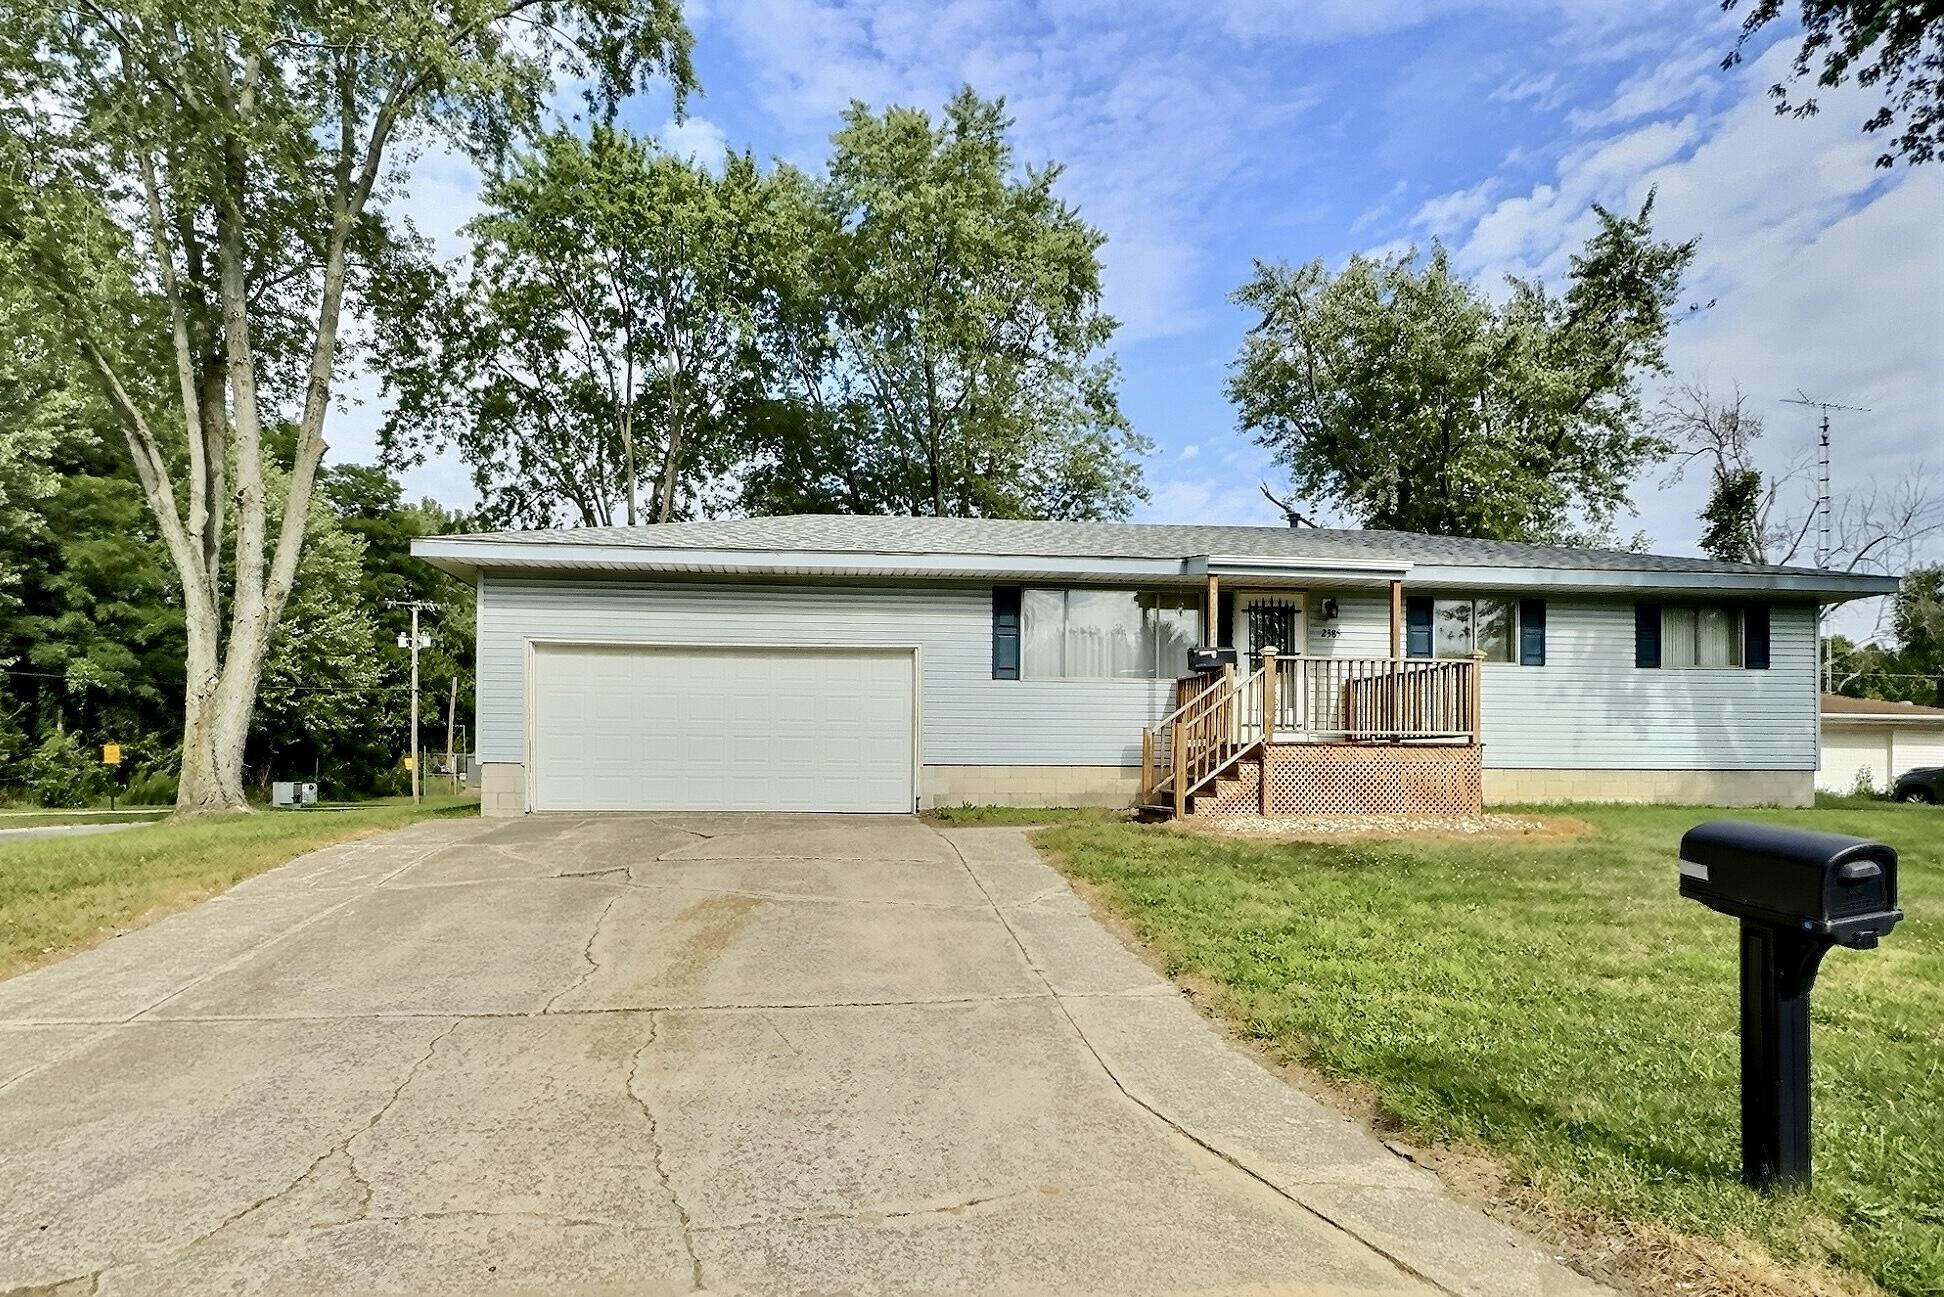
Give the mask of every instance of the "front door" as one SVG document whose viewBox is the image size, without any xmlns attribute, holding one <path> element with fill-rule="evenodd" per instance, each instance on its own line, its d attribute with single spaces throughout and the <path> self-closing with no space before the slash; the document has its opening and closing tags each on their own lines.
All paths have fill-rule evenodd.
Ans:
<svg viewBox="0 0 1944 1297">
<path fill-rule="evenodd" d="M 1306 708 L 1300 681 L 1301 664 L 1290 660 L 1304 652 L 1304 594 L 1298 591 L 1237 595 L 1235 641 L 1244 658 L 1245 670 L 1252 671 L 1261 665 L 1262 650 L 1273 647 L 1279 655 L 1276 725 L 1280 731 L 1301 728 Z"/>
<path fill-rule="evenodd" d="M 1237 600 L 1237 645 L 1252 665 L 1266 647 L 1274 647 L 1280 656 L 1300 655 L 1303 647 L 1303 595 L 1299 592 L 1271 594 L 1241 594 Z"/>
</svg>

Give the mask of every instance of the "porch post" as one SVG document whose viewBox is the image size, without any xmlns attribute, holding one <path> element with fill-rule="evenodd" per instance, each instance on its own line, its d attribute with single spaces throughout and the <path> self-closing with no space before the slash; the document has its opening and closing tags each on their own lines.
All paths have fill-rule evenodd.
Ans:
<svg viewBox="0 0 1944 1297">
<path fill-rule="evenodd" d="M 1278 674 L 1276 646 L 1265 646 L 1262 654 L 1263 672 L 1262 703 L 1262 746 L 1260 752 L 1259 768 L 1258 811 L 1264 818 L 1270 814 L 1272 799 L 1270 783 L 1272 767 L 1271 751 L 1273 743 L 1277 702 L 1276 698 Z"/>
<path fill-rule="evenodd" d="M 1141 765 L 1139 792 L 1140 805 L 1150 804 L 1154 782 L 1154 744 L 1155 734 L 1152 727 L 1143 727 L 1142 734 Z"/>
<path fill-rule="evenodd" d="M 1205 633 L 1203 643 L 1208 646 L 1214 646 L 1218 644 L 1220 632 L 1219 617 L 1219 577 L 1211 572 L 1206 579 Z"/>
<path fill-rule="evenodd" d="M 1267 745 L 1274 742 L 1277 707 L 1277 683 L 1278 679 L 1277 658 L 1278 646 L 1271 645 L 1264 647 L 1261 653 L 1263 675 L 1261 731 L 1263 744 Z"/>
<path fill-rule="evenodd" d="M 1402 581 L 1392 580 L 1389 586 L 1390 595 L 1389 616 L 1389 640 L 1390 656 L 1393 661 L 1402 659 Z"/>
<path fill-rule="evenodd" d="M 1469 726 L 1471 743 L 1475 746 L 1481 742 L 1482 686 L 1484 655 L 1474 651 L 1471 663 L 1469 699 Z"/>
</svg>

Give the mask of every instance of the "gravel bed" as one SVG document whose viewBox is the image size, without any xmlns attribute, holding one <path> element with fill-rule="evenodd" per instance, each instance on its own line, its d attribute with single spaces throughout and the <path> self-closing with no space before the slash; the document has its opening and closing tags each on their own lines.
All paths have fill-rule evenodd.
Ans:
<svg viewBox="0 0 1944 1297">
<path fill-rule="evenodd" d="M 1463 836 L 1490 835 L 1522 835 L 1548 832 L 1552 828 L 1546 821 L 1522 816 L 1489 813 L 1473 816 L 1431 816 L 1375 815 L 1309 817 L 1213 816 L 1197 819 L 1196 824 L 1214 832 L 1245 836 L 1268 835 L 1331 836 L 1375 834 L 1429 834 Z"/>
</svg>

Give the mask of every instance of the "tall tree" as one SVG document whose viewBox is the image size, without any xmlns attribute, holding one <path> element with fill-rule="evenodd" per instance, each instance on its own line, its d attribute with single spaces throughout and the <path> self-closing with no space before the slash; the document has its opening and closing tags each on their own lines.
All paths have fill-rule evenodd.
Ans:
<svg viewBox="0 0 1944 1297">
<path fill-rule="evenodd" d="M 1807 118 L 1821 110 L 1817 98 L 1792 95 L 1789 83 L 1812 79 L 1817 87 L 1828 90 L 1844 84 L 1853 75 L 1860 87 L 1881 87 L 1884 102 L 1861 125 L 1865 134 L 1901 128 L 1875 162 L 1880 167 L 1891 167 L 1899 157 L 1911 165 L 1935 160 L 1944 146 L 1944 7 L 1935 0 L 1800 0 L 1799 13 L 1804 33 L 1787 81 L 1774 83 L 1769 89 L 1778 113 Z M 1735 46 L 1721 62 L 1725 70 L 1740 64 L 1748 42 L 1790 7 L 1784 0 L 1750 0 Z M 1721 9 L 1731 12 L 1742 7 L 1742 0 L 1721 0 Z"/>
<path fill-rule="evenodd" d="M 783 372 L 801 383 L 800 419 L 782 421 L 746 497 L 757 508 L 1026 517 L 1119 517 L 1144 496 L 1138 460 L 1149 444 L 1130 429 L 1118 406 L 1116 366 L 1105 351 L 1117 324 L 1101 310 L 1100 234 L 1054 194 L 1060 167 L 1016 169 L 1003 101 L 983 100 L 967 87 L 952 98 L 939 120 L 918 109 L 894 107 L 879 113 L 853 103 L 838 134 L 822 191 L 823 219 L 812 227 L 824 240 L 800 265 L 815 285 L 784 305 L 796 331 L 783 335 Z"/>
<path fill-rule="evenodd" d="M 433 141 L 490 155 L 531 122 L 560 71 L 585 81 L 598 108 L 653 75 L 666 73 L 679 94 L 690 86 L 689 38 L 673 0 L 266 0 L 103 0 L 82 6 L 10 5 L 0 17 L 0 242 L 12 273 L 60 328 L 113 407 L 183 594 L 187 640 L 180 813 L 243 809 L 243 754 L 264 659 L 298 571 L 348 317 L 360 315 L 383 260 L 397 253 L 382 216 L 391 157 Z M 272 508 L 265 472 L 265 428 L 281 419 L 296 429 L 286 507 Z"/>
<path fill-rule="evenodd" d="M 1600 227 L 1571 262 L 1564 293 L 1554 297 L 1540 282 L 1511 279 L 1509 299 L 1499 305 L 1454 272 L 1442 247 L 1379 259 L 1357 256 L 1335 274 L 1318 261 L 1300 267 L 1257 262 L 1255 277 L 1230 299 L 1260 315 L 1233 366 L 1227 389 L 1242 424 L 1287 465 L 1297 496 L 1344 510 L 1369 527 L 1529 541 L 1571 541 L 1601 534 L 1627 500 L 1631 482 L 1668 444 L 1641 420 L 1640 378 L 1661 370 L 1670 308 L 1695 245 L 1654 240 L 1651 195 L 1636 216 L 1623 216 L 1595 207 Z"/>
<path fill-rule="evenodd" d="M 1772 548 L 1801 540 L 1780 534 L 1781 488 L 1791 479 L 1789 474 L 1767 477 L 1755 463 L 1754 448 L 1764 431 L 1761 417 L 1754 413 L 1738 384 L 1724 397 L 1717 397 L 1704 382 L 1678 383 L 1663 399 L 1658 422 L 1677 456 L 1669 481 L 1678 481 L 1690 464 L 1706 463 L 1711 490 L 1699 516 L 1704 527 L 1699 544 L 1704 553 L 1723 562 L 1765 563 Z"/>
<path fill-rule="evenodd" d="M 586 525 L 635 524 L 645 483 L 648 519 L 669 522 L 692 501 L 697 482 L 727 470 L 736 440 L 717 415 L 748 384 L 759 382 L 751 323 L 772 247 L 763 211 L 771 184 L 747 154 L 727 158 L 720 176 L 613 127 L 596 126 L 588 139 L 563 129 L 549 134 L 489 182 L 482 196 L 485 212 L 467 228 L 475 243 L 469 275 L 439 289 L 433 330 L 413 315 L 387 336 L 389 384 L 399 397 L 383 431 L 389 461 L 410 463 L 436 444 L 453 444 L 471 469 L 485 519 L 496 525 L 551 525 L 564 514 Z"/>
</svg>

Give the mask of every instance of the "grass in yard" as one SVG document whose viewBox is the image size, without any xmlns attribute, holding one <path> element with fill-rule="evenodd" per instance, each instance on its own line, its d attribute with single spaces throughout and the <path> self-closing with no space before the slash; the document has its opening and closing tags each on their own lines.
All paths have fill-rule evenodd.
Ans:
<svg viewBox="0 0 1944 1297">
<path fill-rule="evenodd" d="M 106 810 L 34 810 L 0 811 L 0 830 L 52 826 L 138 823 L 156 820 L 167 816 L 170 812 L 168 808 L 146 807 L 134 809 Z"/>
<path fill-rule="evenodd" d="M 1898 1294 L 1944 1294 L 1944 809 L 1877 804 L 1851 808 L 1714 812 L 1692 808 L 1570 807 L 1592 830 L 1573 839 L 1262 844 L 1131 824 L 1078 824 L 1052 828 L 1037 840 L 1128 919 L 1175 972 L 1215 986 L 1216 1010 L 1281 1056 L 1372 1087 L 1380 1104 L 1416 1135 L 1487 1149 L 1554 1205 L 1728 1241 L 1752 1240 L 1787 1266 L 1848 1266 Z M 1811 1197 L 1764 1199 L 1739 1185 L 1737 923 L 1676 895 L 1675 848 L 1684 829 L 1712 815 L 1733 815 L 1882 839 L 1900 849 L 1903 923 L 1875 952 L 1831 951 L 1813 1005 L 1816 1181 Z"/>
<path fill-rule="evenodd" d="M 1018 826 L 1119 822 L 1129 819 L 1129 813 L 1123 810 L 1098 807 L 1030 807 L 967 805 L 936 808 L 925 813 L 927 818 L 942 825 L 962 827 L 985 826 Z"/>
<path fill-rule="evenodd" d="M 90 945 L 115 932 L 181 908 L 294 857 L 337 842 L 405 825 L 430 816 L 477 813 L 474 798 L 429 798 L 417 809 L 407 800 L 370 803 L 345 811 L 272 811 L 213 820 L 156 823 L 108 834 L 0 841 L 0 977 Z"/>
</svg>

